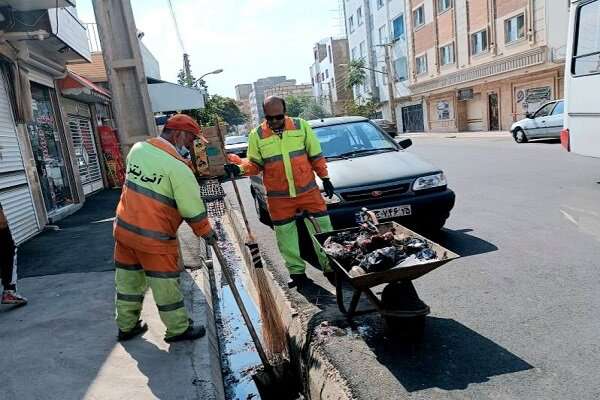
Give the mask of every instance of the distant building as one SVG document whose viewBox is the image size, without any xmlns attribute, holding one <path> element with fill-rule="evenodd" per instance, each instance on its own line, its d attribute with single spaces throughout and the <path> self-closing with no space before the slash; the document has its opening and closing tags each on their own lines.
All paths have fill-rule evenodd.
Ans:
<svg viewBox="0 0 600 400">
<path fill-rule="evenodd" d="M 265 98 L 265 90 L 281 84 L 290 84 L 295 85 L 297 80 L 288 80 L 286 76 L 277 76 L 275 77 L 270 77 L 259 79 L 252 84 L 252 91 L 249 96 L 252 121 L 252 126 L 258 126 L 264 117 L 264 114 L 262 106 Z"/>
<path fill-rule="evenodd" d="M 323 106 L 325 110 L 335 115 L 344 115 L 346 102 L 352 98 L 352 93 L 347 87 L 346 82 L 349 60 L 348 39 L 334 39 L 330 37 L 320 41 L 314 45 L 313 51 L 314 55 L 314 62 L 310 69 L 312 84 L 312 93 L 319 101 Z"/>
<path fill-rule="evenodd" d="M 268 89 L 266 89 L 264 93 L 266 98 L 271 96 L 275 96 L 283 98 L 290 96 L 304 96 L 313 97 L 313 88 L 311 84 L 280 84 Z"/>
<path fill-rule="evenodd" d="M 235 86 L 236 98 L 236 100 L 240 101 L 244 100 L 248 100 L 253 89 L 253 88 L 252 84 L 239 84 Z"/>
</svg>

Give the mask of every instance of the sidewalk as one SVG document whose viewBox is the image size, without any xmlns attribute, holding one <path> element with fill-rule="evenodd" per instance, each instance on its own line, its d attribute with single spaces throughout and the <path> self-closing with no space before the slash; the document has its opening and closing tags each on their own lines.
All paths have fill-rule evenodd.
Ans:
<svg viewBox="0 0 600 400">
<path fill-rule="evenodd" d="M 492 131 L 486 132 L 482 131 L 480 132 L 431 132 L 411 133 L 399 134 L 398 138 L 457 138 L 461 139 L 476 138 L 512 138 L 512 134 L 508 131 Z"/>
<path fill-rule="evenodd" d="M 112 264 L 112 218 L 118 197 L 118 191 L 105 191 L 89 199 L 82 210 L 59 224 L 61 230 L 45 232 L 25 244 L 19 251 L 20 289 L 31 301 L 23 308 L 0 306 L 0 367 L 2 378 L 2 399 L 61 399 L 222 399 L 223 389 L 210 292 L 205 270 L 182 273 L 182 285 L 188 311 L 196 323 L 207 325 L 207 336 L 194 342 L 168 344 L 163 340 L 165 328 L 161 322 L 150 291 L 146 296 L 142 317 L 151 328 L 144 336 L 122 344 L 116 341 L 117 328 L 114 322 L 114 274 Z M 186 253 L 184 258 L 186 265 L 198 265 L 197 255 Z"/>
</svg>

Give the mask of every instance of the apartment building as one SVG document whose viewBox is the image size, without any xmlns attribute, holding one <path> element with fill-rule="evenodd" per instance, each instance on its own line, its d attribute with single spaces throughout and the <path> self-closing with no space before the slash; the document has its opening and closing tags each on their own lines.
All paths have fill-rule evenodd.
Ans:
<svg viewBox="0 0 600 400">
<path fill-rule="evenodd" d="M 287 96 L 312 97 L 313 95 L 313 88 L 311 84 L 307 84 L 283 83 L 272 87 L 265 90 L 264 93 L 265 98 L 272 96 L 280 97 L 285 99 Z"/>
<path fill-rule="evenodd" d="M 258 79 L 256 82 L 252 83 L 252 90 L 249 96 L 252 126 L 258 126 L 264 117 L 264 114 L 262 106 L 265 98 L 265 90 L 280 84 L 288 84 L 295 85 L 297 81 L 292 79 L 290 80 L 285 76 L 273 76 L 275 77 L 270 77 Z"/>
<path fill-rule="evenodd" d="M 351 99 L 352 95 L 346 83 L 349 59 L 348 39 L 336 39 L 329 37 L 321 40 L 313 46 L 313 51 L 314 61 L 310 68 L 312 88 L 312 95 L 323 105 L 324 109 L 334 115 L 344 115 L 346 102 Z"/>
<path fill-rule="evenodd" d="M 411 104 L 401 100 L 401 110 L 406 130 L 413 130 L 415 121 L 424 120 L 424 130 L 442 132 L 507 130 L 513 122 L 524 117 L 526 113 L 534 111 L 546 101 L 563 96 L 564 57 L 567 37 L 569 1 L 529 0 L 409 0 L 407 6 L 411 17 L 406 19 L 409 38 Z"/>
</svg>

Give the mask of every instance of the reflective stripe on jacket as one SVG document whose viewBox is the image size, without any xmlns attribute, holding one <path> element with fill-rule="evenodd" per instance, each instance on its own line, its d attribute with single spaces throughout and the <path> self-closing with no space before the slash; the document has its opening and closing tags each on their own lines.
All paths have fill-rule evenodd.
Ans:
<svg viewBox="0 0 600 400">
<path fill-rule="evenodd" d="M 247 160 L 241 165 L 245 175 L 256 175 L 263 171 L 263 181 L 269 197 L 294 197 L 318 188 L 315 178 L 315 172 L 321 179 L 328 176 L 326 161 L 321 151 L 320 143 L 316 135 L 307 122 L 299 118 L 285 118 L 285 130 L 281 136 L 274 133 L 268 126 L 266 121 L 250 133 L 248 141 Z"/>
<path fill-rule="evenodd" d="M 207 236 L 212 230 L 207 215 L 205 206 L 200 196 L 199 186 L 190 168 L 169 143 L 155 137 L 146 142 L 135 143 L 127 158 L 126 180 L 117 209 L 114 232 L 115 239 L 128 246 L 145 252 L 157 254 L 178 254 L 176 233 L 183 220 L 189 224 L 197 236 Z"/>
</svg>

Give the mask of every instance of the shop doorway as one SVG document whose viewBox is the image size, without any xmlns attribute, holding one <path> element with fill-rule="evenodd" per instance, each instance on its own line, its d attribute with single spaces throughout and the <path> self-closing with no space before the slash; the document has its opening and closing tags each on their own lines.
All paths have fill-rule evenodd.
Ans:
<svg viewBox="0 0 600 400">
<path fill-rule="evenodd" d="M 403 132 L 424 132 L 423 108 L 421 103 L 416 105 L 408 106 L 402 108 Z"/>
<path fill-rule="evenodd" d="M 488 116 L 489 114 L 489 131 L 496 131 L 500 130 L 499 112 L 498 97 L 498 93 L 490 93 L 488 96 L 489 111 Z"/>
<path fill-rule="evenodd" d="M 32 82 L 31 85 L 33 116 L 33 122 L 28 125 L 28 130 L 32 147 L 45 205 L 47 211 L 50 217 L 59 210 L 73 204 L 73 194 L 70 185 L 63 143 L 56 120 L 56 113 L 52 99 L 52 89 Z"/>
</svg>

